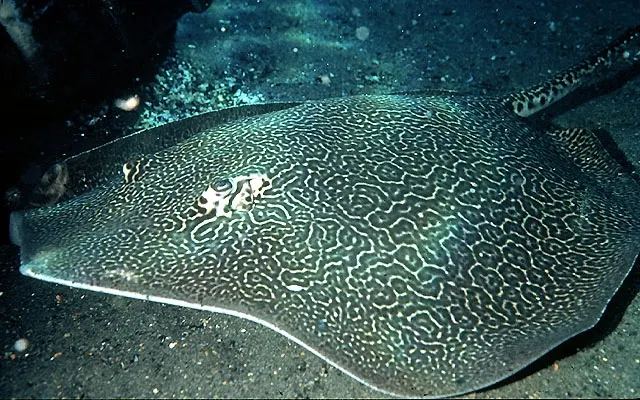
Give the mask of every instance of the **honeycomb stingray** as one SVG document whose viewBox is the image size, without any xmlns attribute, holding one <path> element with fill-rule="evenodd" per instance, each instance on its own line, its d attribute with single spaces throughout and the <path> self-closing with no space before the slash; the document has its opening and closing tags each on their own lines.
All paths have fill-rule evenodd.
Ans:
<svg viewBox="0 0 640 400">
<path fill-rule="evenodd" d="M 65 161 L 53 171 L 63 171 L 69 192 L 55 205 L 11 214 L 11 238 L 21 249 L 21 272 L 27 276 L 79 288 L 229 314 L 258 322 L 288 337 L 361 382 L 386 393 L 403 396 L 449 396 L 477 390 L 508 377 L 569 338 L 593 326 L 632 267 L 640 251 L 640 187 L 611 157 L 587 129 L 540 130 L 524 119 L 576 89 L 621 68 L 638 66 L 640 29 L 633 28 L 595 56 L 529 90 L 498 98 L 429 93 L 348 97 L 311 102 L 264 105 L 212 113 L 134 134 Z"/>
</svg>

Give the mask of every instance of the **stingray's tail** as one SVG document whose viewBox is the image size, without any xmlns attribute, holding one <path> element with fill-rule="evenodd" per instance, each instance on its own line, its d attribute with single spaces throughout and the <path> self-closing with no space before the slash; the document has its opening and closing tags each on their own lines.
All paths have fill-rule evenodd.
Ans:
<svg viewBox="0 0 640 400">
<path fill-rule="evenodd" d="M 527 117 L 544 109 L 580 87 L 590 84 L 602 78 L 603 74 L 633 65 L 640 62 L 640 25 L 629 29 L 603 49 L 579 64 L 566 70 L 550 79 L 526 90 L 509 95 L 504 101 L 518 116 Z"/>
</svg>

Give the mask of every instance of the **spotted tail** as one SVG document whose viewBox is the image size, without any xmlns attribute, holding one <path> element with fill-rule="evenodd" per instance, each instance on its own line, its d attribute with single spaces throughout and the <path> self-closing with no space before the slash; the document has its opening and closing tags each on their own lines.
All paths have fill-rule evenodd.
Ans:
<svg viewBox="0 0 640 400">
<path fill-rule="evenodd" d="M 577 65 L 565 71 L 542 83 L 523 91 L 508 96 L 505 100 L 506 104 L 511 107 L 514 113 L 523 117 L 527 117 L 546 108 L 580 87 L 590 83 L 599 78 L 603 72 L 618 68 L 626 64 L 631 65 L 640 61 L 640 25 L 629 29 L 603 49 L 594 55 Z"/>
</svg>

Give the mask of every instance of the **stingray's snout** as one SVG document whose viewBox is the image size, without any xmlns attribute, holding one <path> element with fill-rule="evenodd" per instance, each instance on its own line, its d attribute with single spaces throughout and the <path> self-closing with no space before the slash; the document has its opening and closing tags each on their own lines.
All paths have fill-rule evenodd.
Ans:
<svg viewBox="0 0 640 400">
<path fill-rule="evenodd" d="M 22 246 L 23 230 L 23 222 L 24 216 L 19 212 L 12 212 L 10 215 L 9 233 L 11 242 L 18 246 Z"/>
</svg>

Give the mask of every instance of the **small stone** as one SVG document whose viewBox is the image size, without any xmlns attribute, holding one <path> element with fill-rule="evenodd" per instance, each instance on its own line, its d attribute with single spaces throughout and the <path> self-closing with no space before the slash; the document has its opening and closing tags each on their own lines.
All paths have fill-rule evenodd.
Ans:
<svg viewBox="0 0 640 400">
<path fill-rule="evenodd" d="M 369 38 L 370 34 L 370 30 L 367 26 L 361 26 L 356 29 L 356 38 L 362 41 L 363 41 Z"/>
<path fill-rule="evenodd" d="M 27 339 L 24 338 L 20 338 L 22 339 L 19 339 L 15 342 L 13 347 L 16 352 L 23 352 L 29 347 L 29 343 Z"/>
</svg>

